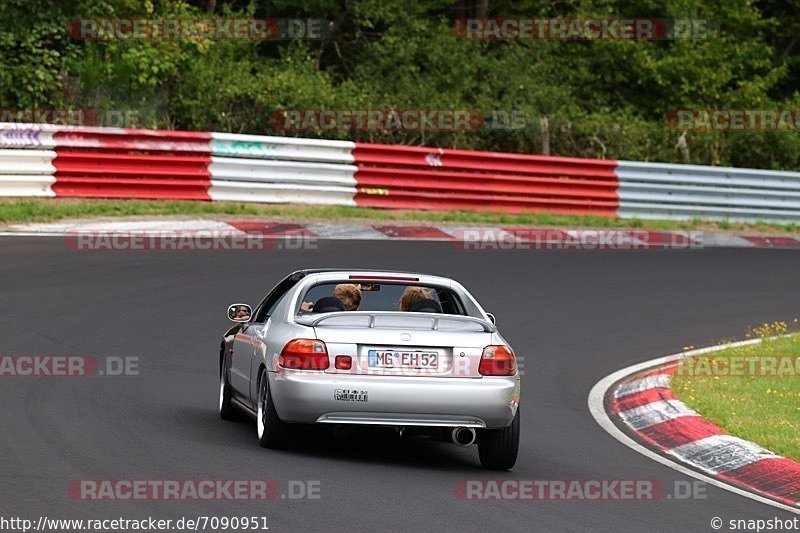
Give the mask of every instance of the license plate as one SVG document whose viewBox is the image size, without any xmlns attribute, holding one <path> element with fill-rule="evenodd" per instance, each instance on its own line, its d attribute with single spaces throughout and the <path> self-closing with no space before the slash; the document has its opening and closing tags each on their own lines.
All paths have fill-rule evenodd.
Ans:
<svg viewBox="0 0 800 533">
<path fill-rule="evenodd" d="M 409 368 L 432 369 L 438 368 L 438 353 L 434 352 L 414 351 L 376 350 L 368 350 L 368 366 L 379 368 Z"/>
</svg>

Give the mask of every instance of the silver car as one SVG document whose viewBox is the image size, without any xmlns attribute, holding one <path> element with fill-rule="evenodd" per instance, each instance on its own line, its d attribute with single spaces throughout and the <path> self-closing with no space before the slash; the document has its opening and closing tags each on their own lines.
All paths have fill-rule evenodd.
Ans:
<svg viewBox="0 0 800 533">
<path fill-rule="evenodd" d="M 259 443 L 266 448 L 289 447 L 295 424 L 350 424 L 394 427 L 402 435 L 405 431 L 443 436 L 461 446 L 477 445 L 482 466 L 493 469 L 509 469 L 515 464 L 518 450 L 520 380 L 514 351 L 498 332 L 493 315 L 486 313 L 465 288 L 449 278 L 414 273 L 365 270 L 297 270 L 279 282 L 254 310 L 244 303 L 229 306 L 228 317 L 237 324 L 225 334 L 220 351 L 219 411 L 222 418 L 231 421 L 241 410 L 256 420 Z"/>
</svg>

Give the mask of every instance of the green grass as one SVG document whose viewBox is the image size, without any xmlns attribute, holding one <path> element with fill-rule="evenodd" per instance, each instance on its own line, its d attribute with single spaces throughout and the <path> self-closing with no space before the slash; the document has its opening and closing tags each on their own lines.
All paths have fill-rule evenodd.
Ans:
<svg viewBox="0 0 800 533">
<path fill-rule="evenodd" d="M 800 372 L 795 358 L 800 357 L 800 333 L 773 339 L 765 337 L 786 332 L 786 322 L 761 326 L 753 332 L 764 339 L 761 344 L 728 349 L 696 358 L 685 366 L 679 367 L 678 374 L 672 379 L 672 388 L 678 398 L 707 419 L 717 424 L 731 434 L 756 443 L 776 453 L 800 461 Z M 794 369 L 783 373 L 769 369 L 765 366 L 762 372 L 757 365 L 752 372 L 747 356 L 778 356 L 790 356 Z M 747 361 L 744 371 L 734 371 L 731 356 L 738 356 L 737 361 Z M 763 364 L 777 360 L 774 358 L 763 358 L 756 360 Z M 719 370 L 707 371 L 714 362 Z"/>
<path fill-rule="evenodd" d="M 410 222 L 537 226 L 563 226 L 609 228 L 640 228 L 668 230 L 720 230 L 783 233 L 800 233 L 800 226 L 772 224 L 740 224 L 725 222 L 714 223 L 697 220 L 682 221 L 621 219 L 593 216 L 561 215 L 541 213 L 510 214 L 485 212 L 389 210 L 355 207 L 257 204 L 251 203 L 153 200 L 48 199 L 1 199 L 0 204 L 0 223 L 45 222 L 64 219 L 127 216 L 213 216 L 337 220 L 341 219 Z"/>
</svg>

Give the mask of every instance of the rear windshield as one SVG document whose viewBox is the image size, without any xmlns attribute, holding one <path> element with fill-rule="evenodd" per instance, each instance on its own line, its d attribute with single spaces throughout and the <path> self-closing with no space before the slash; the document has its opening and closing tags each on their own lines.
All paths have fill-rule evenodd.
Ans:
<svg viewBox="0 0 800 533">
<path fill-rule="evenodd" d="M 301 300 L 297 313 L 301 315 L 340 311 L 400 311 L 462 315 L 467 314 L 462 303 L 456 294 L 448 288 L 425 285 L 394 283 L 369 283 L 355 284 L 346 282 L 338 283 L 333 282 L 318 284 L 310 287 Z"/>
</svg>

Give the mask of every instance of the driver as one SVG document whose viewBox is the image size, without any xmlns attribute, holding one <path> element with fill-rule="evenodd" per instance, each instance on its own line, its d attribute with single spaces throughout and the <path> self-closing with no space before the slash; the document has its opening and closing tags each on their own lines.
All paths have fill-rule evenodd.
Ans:
<svg viewBox="0 0 800 533">
<path fill-rule="evenodd" d="M 338 284 L 335 288 L 332 296 L 342 302 L 345 311 L 355 311 L 359 309 L 361 301 L 361 291 L 359 286 L 354 284 Z M 314 309 L 314 304 L 310 302 L 302 302 L 300 309 L 301 312 L 312 312 Z"/>
</svg>

